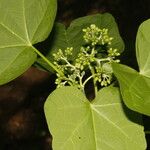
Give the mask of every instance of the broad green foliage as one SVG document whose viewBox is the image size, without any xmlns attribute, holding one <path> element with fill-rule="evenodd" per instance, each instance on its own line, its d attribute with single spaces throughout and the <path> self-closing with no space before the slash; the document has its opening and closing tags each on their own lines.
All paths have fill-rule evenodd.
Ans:
<svg viewBox="0 0 150 150">
<path fill-rule="evenodd" d="M 144 77 L 146 76 L 141 75 L 136 71 L 124 65 L 114 64 L 113 63 L 113 67 L 114 73 L 116 76 L 120 84 L 121 92 L 123 99 L 126 105 L 131 109 L 147 115 L 150 115 L 150 78 Z"/>
<path fill-rule="evenodd" d="M 113 64 L 113 70 L 120 84 L 122 96 L 123 96 L 123 99 L 128 107 L 134 110 L 144 114 L 150 116 L 150 34 L 149 36 L 150 28 L 150 20 L 147 20 L 140 26 L 138 31 L 136 43 L 136 51 L 139 68 L 140 72 L 139 73 L 136 71 L 126 66 L 117 64 Z"/>
<path fill-rule="evenodd" d="M 42 41 L 47 37 L 50 32 L 52 28 L 55 16 L 56 10 L 56 0 L 17 0 L 13 1 L 9 0 L 0 0 L 0 85 L 4 84 L 12 80 L 21 74 L 25 71 L 33 64 L 37 57 L 35 51 L 37 50 L 32 45 Z"/>
<path fill-rule="evenodd" d="M 94 24 L 98 27 L 102 29 L 104 28 L 108 29 L 108 32 L 109 36 L 114 38 L 112 48 L 117 48 L 120 53 L 124 50 L 124 44 L 120 36 L 117 25 L 113 16 L 107 13 L 103 14 L 99 14 L 83 17 L 80 18 L 73 21 L 67 29 L 66 28 L 64 25 L 59 23 L 55 24 L 53 31 L 53 34 L 50 50 L 47 55 L 47 58 L 52 60 L 53 59 L 52 54 L 57 52 L 58 49 L 60 49 L 64 50 L 68 47 L 73 47 L 74 49 L 72 57 L 73 61 L 75 59 L 80 50 L 80 47 L 86 44 L 83 38 L 83 34 L 84 34 L 82 30 L 85 28 L 86 28 L 92 24 Z M 49 70 L 49 68 L 40 58 L 37 62 Z"/>
<path fill-rule="evenodd" d="M 145 150 L 146 148 L 145 140 L 144 135 L 143 128 L 140 124 L 141 119 L 139 115 L 129 110 L 122 104 L 118 88 L 110 86 L 99 91 L 97 97 L 91 103 L 85 98 L 84 94 L 77 89 L 73 87 L 65 87 L 55 90 L 48 98 L 45 105 L 45 111 L 48 125 L 51 132 L 53 136 L 53 150 L 115 150 Z"/>
<path fill-rule="evenodd" d="M 97 94 L 97 81 L 101 82 L 101 86 L 106 86 L 111 83 L 112 80 L 106 82 L 105 80 L 110 78 L 103 73 L 107 71 L 112 74 L 112 69 L 110 64 L 106 66 L 106 61 L 111 62 L 118 61 L 114 58 L 118 56 L 124 50 L 124 45 L 119 33 L 115 20 L 110 14 L 100 14 L 84 17 L 74 20 L 68 28 L 61 24 L 55 24 L 51 40 L 51 46 L 46 57 L 35 48 L 34 45 L 45 40 L 51 31 L 56 14 L 57 0 L 0 0 L 0 85 L 4 84 L 14 79 L 20 75 L 25 71 L 36 61 L 47 70 L 55 70 L 59 76 L 63 76 L 66 73 L 72 71 L 74 75 L 79 76 L 79 79 L 74 78 L 82 84 L 84 80 L 82 89 L 86 83 L 93 78 L 93 86 L 96 90 L 96 99 L 91 102 L 88 101 L 83 93 L 74 84 L 69 84 L 73 86 L 56 89 L 48 98 L 45 105 L 45 112 L 49 128 L 53 137 L 53 146 L 54 150 L 145 150 L 146 146 L 143 129 L 140 115 L 129 110 L 122 104 L 118 88 L 111 86 L 101 89 Z M 122 65 L 113 64 L 114 72 L 119 81 L 123 98 L 127 106 L 134 110 L 150 115 L 150 48 L 149 43 L 150 35 L 146 35 L 150 31 L 149 27 L 150 21 L 146 21 L 140 28 L 137 37 L 137 57 L 140 69 L 140 73 L 139 73 L 132 69 Z M 71 52 L 70 57 L 65 64 L 57 60 L 57 54 L 69 53 Z M 91 76 L 85 80 L 80 77 L 78 68 L 84 71 L 82 75 L 88 73 L 86 64 L 88 64 L 91 71 Z M 71 68 L 69 71 L 61 68 L 71 64 Z M 70 73 L 67 79 L 72 79 L 73 77 L 71 73 Z M 55 57 L 55 61 L 51 62 L 53 53 Z M 37 55 L 41 56 L 42 59 L 37 59 Z M 89 60 L 86 58 L 90 58 L 91 64 L 89 65 Z M 90 40 L 92 46 L 88 46 Z M 94 57 L 83 57 L 89 55 Z M 76 68 L 72 69 L 74 64 Z M 93 69 L 95 64 L 96 68 L 95 70 Z M 82 48 L 81 55 L 79 52 Z M 60 58 L 64 60 L 64 56 Z M 97 51 L 103 51 L 100 53 Z M 77 72 L 73 72 L 75 69 Z M 111 41 L 113 41 L 111 46 Z M 96 63 L 98 63 L 98 68 Z"/>
</svg>

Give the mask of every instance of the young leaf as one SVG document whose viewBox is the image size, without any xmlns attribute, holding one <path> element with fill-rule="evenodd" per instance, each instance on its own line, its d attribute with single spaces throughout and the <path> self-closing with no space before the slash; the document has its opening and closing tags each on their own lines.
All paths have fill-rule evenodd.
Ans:
<svg viewBox="0 0 150 150">
<path fill-rule="evenodd" d="M 92 24 L 94 24 L 98 27 L 102 29 L 104 28 L 108 29 L 108 34 L 112 37 L 114 38 L 112 44 L 112 48 L 117 48 L 119 53 L 121 53 L 124 49 L 124 45 L 123 41 L 120 36 L 117 25 L 115 21 L 115 20 L 111 14 L 106 13 L 104 14 L 99 14 L 83 17 L 77 19 L 73 21 L 67 29 L 66 28 L 64 25 L 59 23 L 55 24 L 53 32 L 53 37 L 51 41 L 51 46 L 47 55 L 48 59 L 51 59 L 52 61 L 53 57 L 52 54 L 57 52 L 58 49 L 60 49 L 64 50 L 68 47 L 73 47 L 74 49 L 72 57 L 72 61 L 73 60 L 75 59 L 80 50 L 80 47 L 84 45 L 85 43 L 84 39 L 83 38 L 83 29 L 86 28 Z M 39 59 L 38 62 L 40 64 L 49 70 L 49 67 L 42 61 L 44 60 Z"/>
<path fill-rule="evenodd" d="M 121 101 L 119 92 L 118 88 L 110 86 L 99 91 L 97 96 L 95 100 L 91 103 L 87 100 L 81 91 L 73 87 L 66 87 L 55 90 L 48 98 L 45 105 L 45 112 L 47 120 L 48 125 L 53 137 L 53 150 L 80 150 L 78 149 L 87 150 L 122 150 L 120 149 L 129 150 L 145 150 L 146 146 L 143 128 L 140 124 L 141 116 L 131 111 L 124 107 Z"/>
<path fill-rule="evenodd" d="M 44 40 L 48 35 L 51 30 L 55 16 L 56 12 L 56 0 L 17 0 L 13 1 L 7 0 L 0 0 L 0 85 L 4 84 L 12 80 L 17 77 L 25 71 L 33 64 L 36 59 L 36 55 L 34 46 L 32 45 Z"/>
<path fill-rule="evenodd" d="M 139 28 L 137 36 L 136 45 L 136 53 L 140 71 L 139 73 L 136 71 L 126 66 L 117 64 L 112 64 L 114 73 L 118 80 L 120 84 L 122 96 L 125 103 L 129 108 L 133 110 L 150 116 L 150 38 L 149 34 L 150 30 L 149 28 L 150 24 L 150 20 L 148 20 L 141 24 L 141 25 Z"/>
</svg>

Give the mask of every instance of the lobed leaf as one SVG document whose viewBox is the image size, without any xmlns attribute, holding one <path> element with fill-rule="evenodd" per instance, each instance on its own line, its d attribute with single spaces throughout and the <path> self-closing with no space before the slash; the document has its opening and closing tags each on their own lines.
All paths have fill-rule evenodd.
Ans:
<svg viewBox="0 0 150 150">
<path fill-rule="evenodd" d="M 84 17 L 79 18 L 74 20 L 66 30 L 66 28 L 63 24 L 57 23 L 55 25 L 53 31 L 53 36 L 51 42 L 51 46 L 47 55 L 47 58 L 52 60 L 53 58 L 52 54 L 55 53 L 60 49 L 64 50 L 65 49 L 68 47 L 73 47 L 74 49 L 73 54 L 71 59 L 74 60 L 79 52 L 80 51 L 80 47 L 84 45 L 85 43 L 85 41 L 83 39 L 83 33 L 82 29 L 85 28 L 86 28 L 92 24 L 95 24 L 97 27 L 102 28 L 107 28 L 109 31 L 109 35 L 114 38 L 112 43 L 112 47 L 115 48 L 117 48 L 120 53 L 124 50 L 124 45 L 123 41 L 120 36 L 117 25 L 115 21 L 115 20 L 111 14 L 106 13 L 104 14 L 100 14 L 92 15 Z M 49 68 L 40 58 L 37 62 L 46 68 L 48 71 L 49 69 Z"/>
<path fill-rule="evenodd" d="M 35 48 L 32 46 L 35 44 L 42 41 L 47 37 L 50 32 L 52 28 L 56 12 L 56 0 L 17 0 L 13 1 L 7 0 L 0 0 L 0 85 L 4 84 L 12 80 L 17 77 L 25 71 L 33 64 L 37 57 L 35 51 L 34 53 Z"/>
<path fill-rule="evenodd" d="M 74 87 L 65 87 L 55 90 L 48 98 L 45 104 L 45 112 L 48 125 L 49 129 L 53 136 L 53 149 L 56 150 L 80 150 L 78 149 L 87 150 L 134 150 L 132 149 L 141 150 L 145 150 L 146 145 L 144 136 L 143 127 L 140 125 L 141 121 L 141 116 L 131 111 L 124 106 L 121 101 L 119 92 L 118 88 L 110 86 L 103 89 L 99 91 L 97 96 L 95 100 L 91 103 L 86 99 L 83 93 Z"/>
<path fill-rule="evenodd" d="M 150 116 L 150 34 L 149 36 L 150 28 L 150 20 L 148 20 L 141 24 L 141 25 L 139 28 L 136 41 L 136 52 L 137 60 L 139 65 L 139 69 L 140 71 L 138 72 L 126 66 L 117 64 L 112 64 L 114 73 L 118 80 L 120 84 L 122 96 L 125 103 L 129 108 L 133 110 Z"/>
</svg>

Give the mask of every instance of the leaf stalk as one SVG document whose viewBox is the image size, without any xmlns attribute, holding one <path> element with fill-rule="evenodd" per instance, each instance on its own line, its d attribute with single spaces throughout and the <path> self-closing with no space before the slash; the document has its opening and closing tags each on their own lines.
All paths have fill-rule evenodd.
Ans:
<svg viewBox="0 0 150 150">
<path fill-rule="evenodd" d="M 51 68 L 61 75 L 63 75 L 63 73 L 59 70 L 57 68 L 53 63 L 49 60 L 39 51 L 34 47 L 32 46 L 33 49 L 36 53 L 38 55 L 48 64 Z"/>
</svg>

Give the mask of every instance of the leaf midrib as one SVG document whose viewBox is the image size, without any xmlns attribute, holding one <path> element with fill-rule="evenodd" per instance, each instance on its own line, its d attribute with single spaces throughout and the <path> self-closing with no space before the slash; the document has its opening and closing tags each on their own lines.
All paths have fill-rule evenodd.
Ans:
<svg viewBox="0 0 150 150">
<path fill-rule="evenodd" d="M 105 119 L 105 120 L 111 124 L 116 128 L 119 130 L 121 130 L 119 131 L 129 139 L 131 139 L 121 128 L 112 121 L 105 116 L 96 109 L 97 108 L 92 107 L 93 111 L 94 111 L 100 116 Z"/>
<path fill-rule="evenodd" d="M 137 141 L 134 141 L 127 133 L 126 135 L 126 131 L 125 133 L 122 128 L 121 128 L 112 121 L 106 117 L 95 108 L 96 105 L 92 104 L 94 105 L 90 108 L 94 110 L 92 111 L 95 111 L 97 114 L 98 112 L 98 116 L 99 115 L 111 124 L 116 128 L 125 136 L 131 141 L 135 143 L 136 145 L 137 143 Z M 116 103 L 117 106 L 119 103 Z M 120 105 L 121 105 L 121 104 L 120 103 Z M 103 105 L 102 104 L 102 106 L 103 106 Z M 109 105 L 108 104 L 108 106 L 109 106 Z M 141 147 L 142 149 L 142 146 Z"/>
<path fill-rule="evenodd" d="M 42 22 L 47 11 L 49 7 L 50 3 L 50 0 L 48 5 L 47 3 L 47 8 L 45 10 L 45 12 L 44 12 L 42 17 L 40 18 L 42 18 L 40 22 L 37 27 L 37 31 L 36 29 L 34 33 L 31 41 L 35 38 L 34 37 L 38 30 Z"/>
<path fill-rule="evenodd" d="M 19 35 L 17 34 L 10 28 L 5 24 L 2 22 L 0 22 L 1 27 L 2 26 L 8 31 L 12 34 L 14 35 L 20 40 L 26 44 L 26 46 L 32 46 L 33 45 L 30 40 L 29 36 L 29 32 L 28 31 L 26 18 L 25 11 L 25 0 L 22 0 L 23 5 L 22 6 L 23 15 L 24 27 L 26 35 L 26 39 L 24 39 Z M 41 23 L 43 19 L 42 18 L 38 26 L 38 28 Z M 48 5 L 47 8 L 44 14 L 45 14 L 48 8 Z M 36 30 L 34 34 L 38 31 Z M 22 46 L 24 46 L 23 44 Z M 34 35 L 33 36 L 34 38 Z"/>
<path fill-rule="evenodd" d="M 96 134 L 96 130 L 94 122 L 96 122 L 94 120 L 93 109 L 91 103 L 89 108 L 91 112 L 92 121 L 93 133 L 95 144 L 95 150 L 97 150 L 97 141 Z"/>
<path fill-rule="evenodd" d="M 23 13 L 24 25 L 25 31 L 28 44 L 31 45 L 32 45 L 30 41 L 29 36 L 27 25 L 25 13 L 25 7 L 24 9 L 25 5 L 25 1 L 23 0 L 23 4 L 22 7 L 23 5 L 22 11 L 23 9 Z"/>
</svg>

